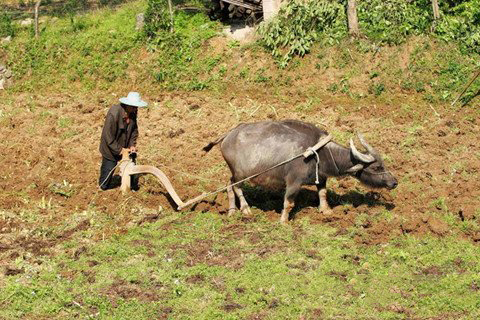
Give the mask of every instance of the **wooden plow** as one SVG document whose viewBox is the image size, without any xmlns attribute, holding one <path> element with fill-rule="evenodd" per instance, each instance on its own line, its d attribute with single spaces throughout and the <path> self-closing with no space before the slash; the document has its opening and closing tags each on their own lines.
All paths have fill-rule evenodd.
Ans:
<svg viewBox="0 0 480 320">
<path fill-rule="evenodd" d="M 131 190 L 131 176 L 139 174 L 151 174 L 158 178 L 161 183 L 176 204 L 177 206 L 177 210 L 181 210 L 199 201 L 209 194 L 203 193 L 201 195 L 184 203 L 176 192 L 167 176 L 159 169 L 153 166 L 147 165 L 136 165 L 133 159 L 129 157 L 129 161 L 124 161 L 120 164 L 119 169 L 119 173 L 121 177 L 121 186 L 120 188 L 123 193 L 125 193 Z"/>
</svg>

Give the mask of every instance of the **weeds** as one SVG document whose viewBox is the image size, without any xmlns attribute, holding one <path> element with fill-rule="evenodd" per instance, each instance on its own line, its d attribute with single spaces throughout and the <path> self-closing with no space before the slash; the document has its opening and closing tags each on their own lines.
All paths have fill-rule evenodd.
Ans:
<svg viewBox="0 0 480 320">
<path fill-rule="evenodd" d="M 12 20 L 11 16 L 6 12 L 2 12 L 1 14 L 0 12 L 0 37 L 8 37 L 8 36 L 12 37 L 15 35 L 16 29 L 16 28 L 13 23 Z"/>
<path fill-rule="evenodd" d="M 146 319 L 159 314 L 177 317 L 213 318 L 217 317 L 247 318 L 260 313 L 272 318 L 286 318 L 298 315 L 315 315 L 319 307 L 325 317 L 353 318 L 358 315 L 359 303 L 364 314 L 374 313 L 379 317 L 390 317 L 392 308 L 405 308 L 411 316 L 418 314 L 436 316 L 450 312 L 457 312 L 474 317 L 479 294 L 470 288 L 478 279 L 478 251 L 473 244 L 454 238 L 437 239 L 427 238 L 420 240 L 406 236 L 383 246 L 359 247 L 346 237 L 332 236 L 332 229 L 320 225 L 302 224 L 292 228 L 282 228 L 261 219 L 245 224 L 239 220 L 222 218 L 215 214 L 202 214 L 186 219 L 180 213 L 161 216 L 155 223 L 131 228 L 127 233 L 82 249 L 74 241 L 63 244 L 63 253 L 44 259 L 41 265 L 31 264 L 28 259 L 20 261 L 18 265 L 25 273 L 7 277 L 0 293 L 4 306 L 0 311 L 1 317 L 54 317 L 66 312 L 71 315 L 99 314 L 103 317 L 132 317 Z M 369 216 L 359 216 L 356 221 L 362 230 Z M 239 230 L 243 231 L 244 237 L 237 236 Z M 44 230 L 45 237 L 50 237 L 48 230 Z M 258 247 L 258 236 L 262 247 Z"/>
</svg>

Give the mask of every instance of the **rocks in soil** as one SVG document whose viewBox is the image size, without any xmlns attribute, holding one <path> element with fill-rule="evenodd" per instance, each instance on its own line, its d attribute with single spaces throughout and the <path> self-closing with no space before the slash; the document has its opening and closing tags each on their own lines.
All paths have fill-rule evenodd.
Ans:
<svg viewBox="0 0 480 320">
<path fill-rule="evenodd" d="M 7 88 L 11 86 L 13 81 L 13 75 L 12 71 L 7 68 L 6 67 L 6 66 L 0 64 L 0 90 L 6 89 Z"/>
<path fill-rule="evenodd" d="M 1 43 L 4 44 L 11 42 L 12 38 L 11 36 L 6 36 L 8 37 L 2 38 Z"/>
<path fill-rule="evenodd" d="M 138 31 L 143 29 L 144 25 L 144 17 L 145 17 L 144 13 L 140 13 L 136 15 L 136 25 L 135 30 L 137 30 Z"/>
<path fill-rule="evenodd" d="M 172 130 L 167 133 L 167 137 L 169 138 L 173 138 L 178 136 L 186 132 L 185 131 L 185 130 L 181 128 L 177 130 Z"/>
<path fill-rule="evenodd" d="M 28 18 L 26 19 L 21 21 L 20 24 L 22 26 L 29 26 L 33 24 L 34 23 L 34 19 Z"/>
<path fill-rule="evenodd" d="M 475 233 L 472 237 L 472 238 L 474 242 L 480 242 L 480 232 Z"/>
</svg>

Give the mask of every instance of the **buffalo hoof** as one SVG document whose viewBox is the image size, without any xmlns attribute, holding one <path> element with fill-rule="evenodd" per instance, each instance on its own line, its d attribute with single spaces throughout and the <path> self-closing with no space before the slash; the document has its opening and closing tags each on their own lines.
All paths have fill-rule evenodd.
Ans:
<svg viewBox="0 0 480 320">
<path fill-rule="evenodd" d="M 333 214 L 333 210 L 330 208 L 319 208 L 319 213 L 325 215 L 331 215 Z"/>
<path fill-rule="evenodd" d="M 247 207 L 242 208 L 241 210 L 244 215 L 246 215 L 251 216 L 252 214 L 250 207 L 247 206 Z"/>
</svg>

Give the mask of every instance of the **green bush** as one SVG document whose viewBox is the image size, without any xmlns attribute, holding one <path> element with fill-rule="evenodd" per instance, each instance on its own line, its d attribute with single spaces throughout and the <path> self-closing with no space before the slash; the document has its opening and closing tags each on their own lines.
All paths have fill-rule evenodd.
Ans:
<svg viewBox="0 0 480 320">
<path fill-rule="evenodd" d="M 357 13 L 361 32 L 365 34 L 370 40 L 391 44 L 398 44 L 404 41 L 408 35 L 422 33 L 428 30 L 431 25 L 433 16 L 430 0 L 415 0 L 411 1 L 399 0 L 363 0 L 358 3 Z"/>
<path fill-rule="evenodd" d="M 99 4 L 102 6 L 115 5 L 119 4 L 126 1 L 124 0 L 99 0 Z"/>
<path fill-rule="evenodd" d="M 15 28 L 12 22 L 11 16 L 8 13 L 4 12 L 0 14 L 0 37 L 3 37 L 14 36 L 15 32 Z"/>
<path fill-rule="evenodd" d="M 147 9 L 145 13 L 145 18 L 144 33 L 149 40 L 160 36 L 164 37 L 163 33 L 170 30 L 172 26 L 167 0 L 148 0 Z"/>
<path fill-rule="evenodd" d="M 320 1 L 310 1 L 294 0 L 282 6 L 278 15 L 267 23 L 263 23 L 259 28 L 259 34 L 261 35 L 263 44 L 270 50 L 274 56 L 281 57 L 281 66 L 285 66 L 294 55 L 302 56 L 310 51 L 312 44 L 319 39 L 331 43 L 346 35 L 346 19 L 344 7 L 341 3 L 326 0 Z"/>
<path fill-rule="evenodd" d="M 446 13 L 437 26 L 435 32 L 440 38 L 446 41 L 458 40 L 462 47 L 480 54 L 480 0 L 471 0 L 461 3 L 462 4 L 450 8 L 446 8 L 445 13 Z"/>
</svg>

